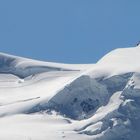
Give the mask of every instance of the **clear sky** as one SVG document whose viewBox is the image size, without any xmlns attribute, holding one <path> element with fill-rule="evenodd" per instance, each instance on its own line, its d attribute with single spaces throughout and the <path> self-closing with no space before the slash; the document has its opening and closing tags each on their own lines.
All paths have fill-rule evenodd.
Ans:
<svg viewBox="0 0 140 140">
<path fill-rule="evenodd" d="M 134 46 L 140 39 L 140 0 L 0 0 L 0 51 L 16 55 L 48 61 L 52 61 L 68 63 L 95 63 L 99 59 L 105 54 L 113 49 L 120 47 L 127 47 Z"/>
</svg>

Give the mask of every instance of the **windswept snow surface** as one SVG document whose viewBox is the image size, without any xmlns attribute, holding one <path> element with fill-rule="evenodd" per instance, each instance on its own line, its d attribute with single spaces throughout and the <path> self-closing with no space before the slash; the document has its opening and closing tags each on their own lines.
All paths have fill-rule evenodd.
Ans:
<svg viewBox="0 0 140 140">
<path fill-rule="evenodd" d="M 107 54 L 95 64 L 67 64 L 44 62 L 24 58 L 0 53 L 0 140 L 64 140 L 62 139 L 69 140 L 139 140 L 140 136 L 139 132 L 140 128 L 140 62 L 139 64 L 140 56 L 140 46 L 136 46 L 138 47 L 117 49 Z"/>
</svg>

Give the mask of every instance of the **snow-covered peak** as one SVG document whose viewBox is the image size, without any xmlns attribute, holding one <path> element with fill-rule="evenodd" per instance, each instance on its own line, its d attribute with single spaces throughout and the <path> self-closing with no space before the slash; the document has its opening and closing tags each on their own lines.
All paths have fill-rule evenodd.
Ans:
<svg viewBox="0 0 140 140">
<path fill-rule="evenodd" d="M 97 63 L 95 67 L 91 70 L 90 74 L 95 76 L 96 77 L 101 76 L 99 75 L 110 76 L 117 75 L 132 72 L 139 72 L 140 70 L 140 62 L 139 64 L 140 56 L 140 47 L 133 47 L 129 48 L 122 48 L 116 49 L 110 52 L 100 59 Z"/>
<path fill-rule="evenodd" d="M 116 49 L 112 51 L 99 60 L 98 64 L 100 65 L 104 64 L 104 66 L 110 67 L 110 66 L 114 67 L 118 67 L 118 69 L 124 66 L 129 67 L 135 67 L 140 66 L 140 63 L 137 61 L 140 60 L 140 47 L 133 47 L 131 48 L 122 48 Z"/>
</svg>

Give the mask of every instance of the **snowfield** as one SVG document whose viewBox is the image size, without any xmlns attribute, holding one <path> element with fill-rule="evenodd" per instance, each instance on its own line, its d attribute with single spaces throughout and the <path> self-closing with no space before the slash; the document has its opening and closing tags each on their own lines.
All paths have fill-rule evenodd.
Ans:
<svg viewBox="0 0 140 140">
<path fill-rule="evenodd" d="M 116 49 L 106 55 L 95 64 L 63 64 L 59 63 L 43 62 L 0 53 L 0 140 L 76 140 L 139 140 L 140 136 L 140 62 L 139 64 L 140 56 L 140 46 L 135 47 Z"/>
</svg>

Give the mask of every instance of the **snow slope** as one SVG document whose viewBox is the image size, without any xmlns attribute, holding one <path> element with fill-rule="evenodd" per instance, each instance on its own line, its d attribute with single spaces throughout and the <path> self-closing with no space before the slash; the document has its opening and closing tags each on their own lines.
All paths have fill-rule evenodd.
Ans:
<svg viewBox="0 0 140 140">
<path fill-rule="evenodd" d="M 38 61 L 0 53 L 0 131 L 0 139 L 5 140 L 47 140 L 59 140 L 63 139 L 70 140 L 128 140 L 139 140 L 140 120 L 140 62 L 139 64 L 140 56 L 140 46 L 130 48 L 123 48 L 114 50 L 106 55 L 95 64 L 64 64 Z"/>
</svg>

